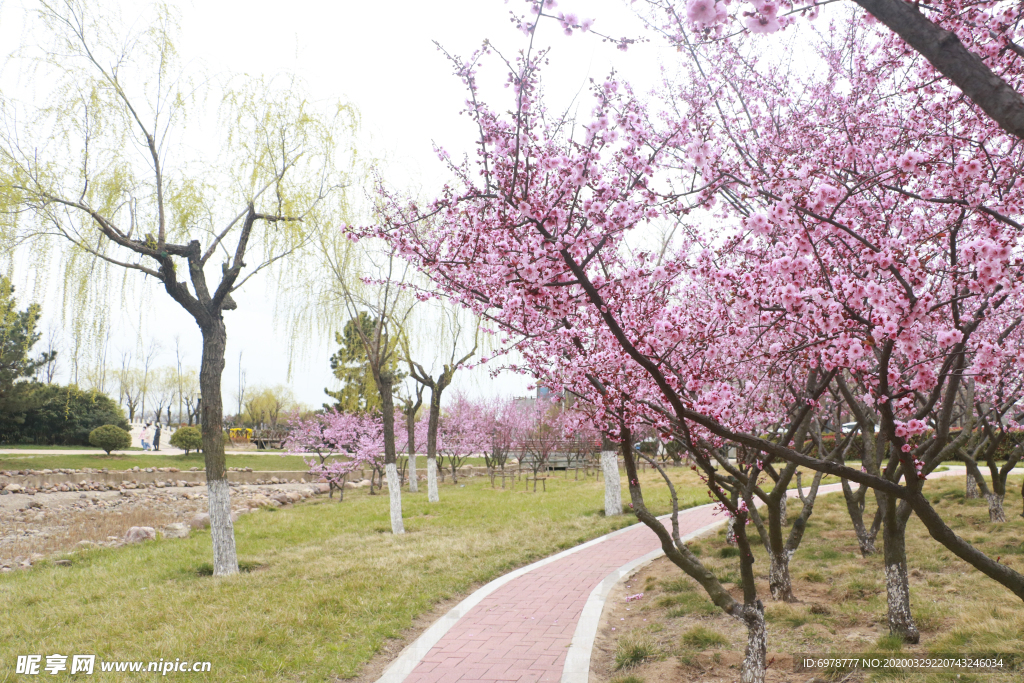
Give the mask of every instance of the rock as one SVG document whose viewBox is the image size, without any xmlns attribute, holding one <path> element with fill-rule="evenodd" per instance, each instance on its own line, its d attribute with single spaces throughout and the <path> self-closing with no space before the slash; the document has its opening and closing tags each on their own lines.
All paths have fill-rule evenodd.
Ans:
<svg viewBox="0 0 1024 683">
<path fill-rule="evenodd" d="M 239 511 L 235 510 L 233 510 L 230 515 L 231 522 L 234 523 L 239 519 L 240 515 Z"/>
<path fill-rule="evenodd" d="M 45 559 L 44 555 L 38 553 L 34 553 L 29 556 L 29 560 L 34 563 L 42 560 Z"/>
<path fill-rule="evenodd" d="M 72 562 L 70 560 L 66 559 L 55 560 L 54 565 L 59 566 L 71 566 Z"/>
<path fill-rule="evenodd" d="M 131 527 L 125 535 L 124 540 L 125 544 L 130 544 L 139 543 L 148 540 L 156 540 L 156 530 L 152 527 Z"/>
<path fill-rule="evenodd" d="M 190 535 L 190 530 L 189 526 L 183 523 L 173 523 L 163 527 L 163 534 L 165 538 L 186 538 Z"/>
<path fill-rule="evenodd" d="M 94 542 L 87 540 L 81 540 L 74 545 L 78 548 L 86 549 L 95 546 Z"/>
<path fill-rule="evenodd" d="M 210 526 L 210 517 L 208 513 L 196 513 L 190 521 L 189 526 L 195 530 L 206 528 Z"/>
<path fill-rule="evenodd" d="M 290 502 L 295 503 L 301 501 L 304 497 L 298 492 L 294 491 L 290 491 L 285 494 Z"/>
<path fill-rule="evenodd" d="M 329 493 L 330 489 L 330 485 L 327 483 L 318 483 L 316 486 L 316 493 L 323 494 Z"/>
<path fill-rule="evenodd" d="M 24 489 L 22 486 L 16 483 L 11 483 L 6 486 L 4 490 L 8 491 L 10 493 L 21 493 Z"/>
<path fill-rule="evenodd" d="M 287 495 L 283 493 L 279 493 L 273 496 L 272 495 L 272 500 L 276 501 L 282 505 L 288 504 L 291 502 Z"/>
<path fill-rule="evenodd" d="M 359 487 L 357 483 L 353 482 L 345 482 L 343 486 L 346 489 L 354 489 Z"/>
</svg>

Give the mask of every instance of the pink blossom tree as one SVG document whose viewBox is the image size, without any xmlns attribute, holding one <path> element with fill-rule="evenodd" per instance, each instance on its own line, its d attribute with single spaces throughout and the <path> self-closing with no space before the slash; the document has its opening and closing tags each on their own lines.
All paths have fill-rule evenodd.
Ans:
<svg viewBox="0 0 1024 683">
<path fill-rule="evenodd" d="M 800 89 L 779 86 L 779 69 L 759 71 L 728 47 L 692 66 L 701 74 L 672 96 L 681 115 L 656 128 L 645 106 L 613 80 L 595 86 L 592 120 L 571 140 L 549 126 L 536 96 L 536 58 L 525 52 L 509 76 L 516 104 L 507 118 L 484 106 L 474 89 L 480 55 L 456 68 L 474 94 L 470 111 L 482 131 L 476 165 L 451 165 L 458 185 L 426 209 L 394 202 L 380 232 L 455 298 L 523 340 L 520 347 L 538 370 L 591 401 L 623 447 L 635 513 L 645 515 L 630 444 L 632 425 L 642 417 L 687 444 L 715 497 L 739 522 L 748 519 L 748 503 L 731 498 L 717 479 L 704 443 L 731 442 L 759 455 L 757 466 L 779 461 L 839 476 L 876 490 L 887 528 L 886 571 L 890 592 L 890 627 L 908 639 L 917 638 L 909 610 L 902 528 L 914 512 L 937 541 L 1023 598 L 1024 577 L 956 536 L 922 494 L 922 480 L 959 445 L 948 428 L 966 373 L 989 356 L 1004 354 L 1020 295 L 1017 249 L 1020 144 L 943 92 L 899 88 L 904 63 L 852 32 L 837 42 L 825 81 Z M 878 431 L 876 468 L 865 472 L 804 454 L 794 443 L 829 387 L 837 387 L 850 409 Z M 740 605 L 708 579 L 705 587 L 717 604 L 747 623 L 749 638 L 743 681 L 763 679 L 764 621 L 752 582 L 750 544 L 737 523 L 745 601 Z M 683 218 L 699 210 L 715 220 L 716 234 L 689 220 L 674 255 L 627 248 L 626 234 L 656 217 Z M 699 565 L 651 518 L 669 557 L 694 576 Z M 429 213 L 443 228 L 426 234 L 416 226 Z M 778 424 L 778 438 L 762 438 L 767 424 Z M 658 191 L 656 168 L 671 176 Z M 932 424 L 932 439 L 920 438 Z"/>
<path fill-rule="evenodd" d="M 492 430 L 492 421 L 486 403 L 479 401 L 472 401 L 459 393 L 442 413 L 438 431 L 438 451 L 446 462 L 451 472 L 453 484 L 458 482 L 458 469 L 467 458 L 473 455 L 482 455 L 491 448 Z"/>
</svg>

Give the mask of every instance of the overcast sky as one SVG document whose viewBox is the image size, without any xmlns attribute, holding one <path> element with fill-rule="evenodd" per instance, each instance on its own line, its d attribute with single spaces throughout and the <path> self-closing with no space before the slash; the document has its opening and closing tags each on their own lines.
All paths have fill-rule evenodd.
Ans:
<svg viewBox="0 0 1024 683">
<path fill-rule="evenodd" d="M 437 41 L 451 53 L 467 55 L 487 39 L 512 56 L 524 43 L 524 36 L 509 22 L 509 10 L 524 13 L 529 7 L 522 1 L 481 0 L 360 2 L 206 0 L 180 3 L 181 32 L 177 43 L 183 63 L 217 78 L 234 74 L 298 74 L 314 97 L 325 102 L 342 99 L 355 105 L 362 115 L 361 150 L 380 160 L 388 181 L 413 193 L 428 193 L 443 180 L 443 169 L 432 151 L 433 142 L 456 154 L 469 149 L 474 131 L 467 117 L 458 115 L 465 102 L 465 91 L 432 41 Z M 288 345 L 293 335 L 274 321 L 275 292 L 258 279 L 245 286 L 236 311 L 226 313 L 229 343 L 223 391 L 228 411 L 235 385 L 240 352 L 248 385 L 289 383 L 300 400 L 315 407 L 324 401 L 323 388 L 333 384 L 327 361 L 334 348 L 328 339 L 306 345 L 288 379 Z M 591 77 L 602 78 L 613 68 L 645 90 L 657 79 L 659 59 L 672 53 L 655 38 L 624 53 L 592 35 L 563 36 L 555 22 L 546 22 L 539 41 L 553 45 L 552 64 L 546 74 L 546 89 L 558 107 L 567 106 Z M 200 336 L 194 323 L 166 294 L 153 288 L 141 305 L 131 302 L 114 318 L 110 354 L 158 341 L 163 349 L 161 363 L 171 364 L 177 335 L 188 366 L 200 364 Z M 617 36 L 643 36 L 643 26 L 622 0 L 565 0 L 558 9 L 595 19 L 594 30 Z M 493 381 L 481 370 L 455 383 L 471 394 L 523 394 L 529 381 L 510 376 Z M 0 46 L 16 48 L 25 12 L 34 5 L 24 0 L 0 0 Z M 53 276 L 43 303 L 51 326 L 59 321 L 61 278 Z M 28 262 L 16 265 L 16 282 L 27 283 L 33 274 Z M 131 3 L 122 4 L 122 16 L 128 24 L 138 10 Z M 31 288 L 21 288 L 23 305 Z"/>
</svg>

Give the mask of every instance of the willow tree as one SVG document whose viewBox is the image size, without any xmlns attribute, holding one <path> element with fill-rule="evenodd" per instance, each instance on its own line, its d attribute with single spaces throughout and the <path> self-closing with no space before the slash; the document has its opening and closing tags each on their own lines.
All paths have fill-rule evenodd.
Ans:
<svg viewBox="0 0 1024 683">
<path fill-rule="evenodd" d="M 37 91 L 15 100 L 9 89 L 0 96 L 0 222 L 3 239 L 21 244 L 35 240 L 36 253 L 61 253 L 67 301 L 85 311 L 81 298 L 102 294 L 90 289 L 116 268 L 152 280 L 193 318 L 202 335 L 201 418 L 216 576 L 238 572 L 223 447 L 221 382 L 227 334 L 224 312 L 238 308 L 232 296 L 256 274 L 272 268 L 297 278 L 315 269 L 299 268 L 298 256 L 320 231 L 343 220 L 345 176 L 339 169 L 349 149 L 341 145 L 357 125 L 353 109 L 339 105 L 324 113 L 309 105 L 296 81 L 235 80 L 221 87 L 179 67 L 173 41 L 176 24 L 166 7 L 153 8 L 151 23 L 139 18 L 130 24 L 143 30 L 123 31 L 118 16 L 99 16 L 78 0 L 41 3 L 32 16 L 34 30 L 20 55 Z M 215 112 L 202 111 L 204 96 L 219 102 Z M 124 275 L 127 287 L 136 279 Z"/>
</svg>

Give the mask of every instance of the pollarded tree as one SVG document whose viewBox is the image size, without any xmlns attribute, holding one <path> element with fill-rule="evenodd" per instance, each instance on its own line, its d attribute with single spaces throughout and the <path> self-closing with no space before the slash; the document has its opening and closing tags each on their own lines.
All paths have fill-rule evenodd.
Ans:
<svg viewBox="0 0 1024 683">
<path fill-rule="evenodd" d="M 78 0 L 64 0 L 38 9 L 38 45 L 26 46 L 34 55 L 34 84 L 55 83 L 53 90 L 40 93 L 40 101 L 15 101 L 6 90 L 0 102 L 0 227 L 8 237 L 43 239 L 49 248 L 59 248 L 77 311 L 91 312 L 90 285 L 102 285 L 104 268 L 137 272 L 153 280 L 192 317 L 204 338 L 200 374 L 202 425 L 216 575 L 236 573 L 237 566 L 221 430 L 223 413 L 221 386 L 227 331 L 224 312 L 237 308 L 232 295 L 254 275 L 275 265 L 287 266 L 322 227 L 337 222 L 333 212 L 343 204 L 344 175 L 337 170 L 345 134 L 355 125 L 354 111 L 341 105 L 325 114 L 313 109 L 295 81 L 269 82 L 255 78 L 212 93 L 222 104 L 218 140 L 208 137 L 214 126 L 191 128 L 205 113 L 194 105 L 201 91 L 178 67 L 172 36 L 175 24 L 165 7 L 154 8 L 155 17 L 143 30 L 129 33 L 114 16 L 98 16 Z M 217 156 L 189 155 L 189 150 L 221 149 Z"/>
</svg>

